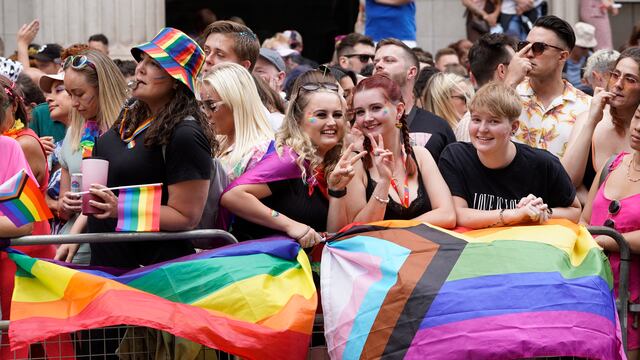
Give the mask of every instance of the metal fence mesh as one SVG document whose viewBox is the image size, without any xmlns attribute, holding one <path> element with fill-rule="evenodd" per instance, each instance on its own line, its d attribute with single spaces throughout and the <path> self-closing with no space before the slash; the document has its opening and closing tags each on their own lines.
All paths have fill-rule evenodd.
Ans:
<svg viewBox="0 0 640 360">
<path fill-rule="evenodd" d="M 4 341 L 0 345 L 0 357 L 4 360 L 32 359 L 37 360 L 91 360 L 114 359 L 137 360 L 174 359 L 180 354 L 191 354 L 187 358 L 198 360 L 235 360 L 239 358 L 218 350 L 202 346 L 196 346 L 189 342 L 191 349 L 185 350 L 184 344 L 175 346 L 160 345 L 152 339 L 160 332 L 142 327 L 122 325 L 76 332 L 53 337 L 40 343 L 33 344 L 27 349 L 16 352 L 9 352 L 8 335 L 8 329 L 0 326 L 0 334 Z M 311 343 L 307 358 L 315 360 L 328 359 L 324 337 L 324 328 L 322 316 L 318 315 L 314 324 Z"/>
</svg>

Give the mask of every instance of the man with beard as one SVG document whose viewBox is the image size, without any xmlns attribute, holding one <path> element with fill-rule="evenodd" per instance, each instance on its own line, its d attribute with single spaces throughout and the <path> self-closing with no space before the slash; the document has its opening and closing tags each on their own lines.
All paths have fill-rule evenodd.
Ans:
<svg viewBox="0 0 640 360">
<path fill-rule="evenodd" d="M 385 75 L 397 83 L 401 90 L 405 106 L 406 121 L 415 144 L 421 146 L 425 146 L 430 152 L 436 162 L 438 161 L 440 154 L 446 145 L 456 141 L 453 131 L 446 121 L 432 113 L 415 106 L 415 99 L 413 91 L 414 85 L 419 69 L 419 61 L 410 48 L 398 39 L 389 38 L 381 40 L 377 45 L 374 60 L 374 74 L 381 74 Z"/>
</svg>

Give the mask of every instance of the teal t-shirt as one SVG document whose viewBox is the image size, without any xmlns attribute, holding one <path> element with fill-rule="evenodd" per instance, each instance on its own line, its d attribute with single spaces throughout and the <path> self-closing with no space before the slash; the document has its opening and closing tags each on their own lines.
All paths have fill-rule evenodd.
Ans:
<svg viewBox="0 0 640 360">
<path fill-rule="evenodd" d="M 65 125 L 57 121 L 53 120 L 50 116 L 48 105 L 47 103 L 43 103 L 36 106 L 32 111 L 29 126 L 38 136 L 52 136 L 55 142 L 61 141 L 65 137 L 66 129 Z"/>
</svg>

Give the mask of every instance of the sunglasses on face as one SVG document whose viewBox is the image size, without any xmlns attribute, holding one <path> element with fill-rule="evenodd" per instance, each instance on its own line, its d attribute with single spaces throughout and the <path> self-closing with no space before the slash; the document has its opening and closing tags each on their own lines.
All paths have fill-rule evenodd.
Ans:
<svg viewBox="0 0 640 360">
<path fill-rule="evenodd" d="M 610 216 L 613 216 L 618 214 L 621 209 L 621 205 L 619 201 L 620 200 L 614 200 L 609 204 L 608 211 Z M 605 221 L 603 225 L 610 228 L 615 229 L 615 221 L 610 218 Z"/>
<path fill-rule="evenodd" d="M 199 101 L 200 109 L 204 112 L 208 114 L 217 112 L 222 104 L 224 104 L 224 101 L 219 101 L 215 102 L 214 100 L 201 100 L 203 101 Z"/>
<path fill-rule="evenodd" d="M 363 63 L 367 63 L 368 62 L 374 58 L 374 55 L 364 54 L 350 54 L 346 55 L 342 55 L 348 58 L 354 57 L 358 57 L 359 61 Z"/>
<path fill-rule="evenodd" d="M 534 42 L 531 47 L 530 49 L 535 57 L 543 54 L 548 48 L 552 48 L 561 51 L 565 51 L 565 49 L 552 45 L 544 43 L 545 42 Z M 528 45 L 531 43 L 527 41 L 522 41 L 518 43 L 518 51 L 520 51 Z"/>
<path fill-rule="evenodd" d="M 96 68 L 94 64 L 84 55 L 79 55 L 75 56 L 70 56 L 66 58 L 63 66 L 63 70 L 65 70 L 69 67 L 74 68 L 72 69 L 80 70 L 88 66 L 95 70 L 96 70 Z"/>
</svg>

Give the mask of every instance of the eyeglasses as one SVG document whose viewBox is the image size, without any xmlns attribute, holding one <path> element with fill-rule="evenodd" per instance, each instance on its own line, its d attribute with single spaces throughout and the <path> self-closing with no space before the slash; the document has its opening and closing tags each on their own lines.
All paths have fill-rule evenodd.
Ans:
<svg viewBox="0 0 640 360">
<path fill-rule="evenodd" d="M 618 82 L 621 77 L 623 80 L 623 85 L 637 85 L 640 81 L 639 79 L 629 74 L 623 74 L 621 73 L 617 70 L 612 70 L 614 71 L 609 71 L 609 81 Z"/>
<path fill-rule="evenodd" d="M 367 63 L 368 62 L 374 58 L 374 55 L 366 54 L 350 54 L 346 55 L 342 55 L 348 58 L 354 57 L 358 57 L 359 61 L 363 63 Z"/>
<path fill-rule="evenodd" d="M 619 201 L 620 200 L 613 200 L 609 205 L 608 207 L 608 211 L 610 216 L 614 216 L 618 214 L 621 209 L 621 205 Z M 615 229 L 615 222 L 613 219 L 609 218 L 602 224 L 606 227 L 611 227 L 609 228 Z"/>
<path fill-rule="evenodd" d="M 566 51 L 565 49 L 552 45 L 544 43 L 545 42 L 534 42 L 531 47 L 530 49 L 535 57 L 542 55 L 546 49 L 551 48 L 561 51 Z M 518 51 L 520 51 L 527 46 L 527 45 L 531 43 L 527 41 L 522 41 L 518 43 Z"/>
<path fill-rule="evenodd" d="M 215 102 L 214 100 L 201 100 L 203 101 L 199 101 L 200 108 L 203 112 L 208 114 L 217 112 L 222 104 L 224 104 L 224 101 L 219 101 Z"/>
<path fill-rule="evenodd" d="M 79 55 L 75 56 L 70 56 L 66 58 L 63 66 L 63 70 L 66 70 L 69 66 L 73 68 L 73 69 L 80 70 L 88 66 L 95 70 L 96 70 L 96 68 L 94 64 L 84 55 Z"/>
<path fill-rule="evenodd" d="M 296 95 L 296 99 L 299 95 L 301 90 L 305 90 L 307 92 L 311 92 L 316 91 L 322 88 L 332 91 L 337 92 L 339 88 L 337 84 L 328 82 L 321 82 L 317 83 L 308 83 L 303 85 L 299 87 Z"/>
</svg>

